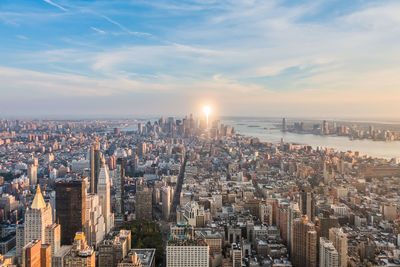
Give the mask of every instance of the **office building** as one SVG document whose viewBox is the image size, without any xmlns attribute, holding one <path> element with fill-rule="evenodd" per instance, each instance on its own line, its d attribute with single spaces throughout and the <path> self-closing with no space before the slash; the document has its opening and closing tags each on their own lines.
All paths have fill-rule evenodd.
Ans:
<svg viewBox="0 0 400 267">
<path fill-rule="evenodd" d="M 314 224 L 310 222 L 307 216 L 302 217 L 294 220 L 293 225 L 293 236 L 292 245 L 293 249 L 291 253 L 292 262 L 294 267 L 317 267 L 317 234 Z"/>
<path fill-rule="evenodd" d="M 99 200 L 99 205 L 101 206 L 101 210 L 103 215 L 105 224 L 106 234 L 109 233 L 114 226 L 114 217 L 111 211 L 111 203 L 110 182 L 108 170 L 107 166 L 103 163 L 103 165 L 101 169 L 100 170 L 98 182 L 97 187 L 97 193 Z"/>
<path fill-rule="evenodd" d="M 166 248 L 166 267 L 209 267 L 209 248 L 207 244 L 203 241 L 197 240 L 176 240 L 172 241 L 169 241 Z"/>
<path fill-rule="evenodd" d="M 61 226 L 61 245 L 69 245 L 73 243 L 75 234 L 77 232 L 81 232 L 84 230 L 86 222 L 86 182 L 83 180 L 74 179 L 76 180 L 61 180 L 56 183 L 56 210 L 57 220 Z"/>
<path fill-rule="evenodd" d="M 145 219 L 151 221 L 152 219 L 152 202 L 153 194 L 152 190 L 145 185 L 140 185 L 142 186 L 137 187 L 136 194 L 135 205 L 135 209 L 136 219 Z"/>
<path fill-rule="evenodd" d="M 168 186 L 164 186 L 166 187 L 162 187 L 161 193 L 162 203 L 162 215 L 164 220 L 168 220 L 169 219 L 171 204 L 171 188 Z"/>
<path fill-rule="evenodd" d="M 97 191 L 97 185 L 100 171 L 101 163 L 101 157 L 102 157 L 100 149 L 99 144 L 97 144 L 90 147 L 90 158 L 89 156 L 90 164 L 90 188 L 89 192 L 93 194 L 98 192 Z"/>
</svg>

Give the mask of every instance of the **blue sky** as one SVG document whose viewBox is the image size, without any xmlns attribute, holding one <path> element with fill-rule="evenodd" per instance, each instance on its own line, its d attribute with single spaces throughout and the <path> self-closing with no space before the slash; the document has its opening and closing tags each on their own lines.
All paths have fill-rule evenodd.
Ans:
<svg viewBox="0 0 400 267">
<path fill-rule="evenodd" d="M 336 0 L 295 1 L 271 0 L 219 0 L 133 1 L 1 0 L 0 8 L 0 116 L 125 115 L 182 114 L 201 111 L 201 105 L 210 104 L 217 115 L 297 116 L 337 118 L 348 117 L 398 118 L 396 112 L 400 97 L 400 1 Z"/>
</svg>

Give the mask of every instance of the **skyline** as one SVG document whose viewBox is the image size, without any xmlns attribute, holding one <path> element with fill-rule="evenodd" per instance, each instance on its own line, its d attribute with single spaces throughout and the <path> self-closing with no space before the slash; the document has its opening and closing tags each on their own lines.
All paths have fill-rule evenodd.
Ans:
<svg viewBox="0 0 400 267">
<path fill-rule="evenodd" d="M 399 80 L 395 75 L 400 72 L 396 55 L 400 55 L 399 21 L 400 3 L 393 1 L 300 1 L 295 4 L 285 1 L 155 1 L 149 3 L 145 1 L 52 1 L 8 1 L 0 3 L 0 33 L 2 37 L 0 57 L 0 116 L 72 116 L 115 116 L 172 114 L 181 115 L 196 111 L 200 114 L 202 105 L 209 104 L 216 115 L 226 116 L 293 117 L 331 118 L 398 119 L 394 111 L 400 101 Z"/>
</svg>

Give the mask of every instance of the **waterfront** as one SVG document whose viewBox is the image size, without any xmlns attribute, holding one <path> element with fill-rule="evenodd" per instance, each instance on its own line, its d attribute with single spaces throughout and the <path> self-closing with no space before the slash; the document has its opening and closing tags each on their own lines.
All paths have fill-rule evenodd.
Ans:
<svg viewBox="0 0 400 267">
<path fill-rule="evenodd" d="M 365 155 L 376 157 L 389 159 L 393 158 L 400 157 L 400 142 L 394 142 L 374 141 L 365 139 L 363 140 L 351 140 L 347 137 L 335 136 L 327 136 L 308 134 L 299 134 L 287 132 L 282 132 L 279 127 L 280 122 L 276 120 L 260 119 L 252 118 L 246 119 L 240 118 L 222 119 L 222 123 L 232 125 L 236 130 L 238 134 L 256 137 L 263 141 L 272 142 L 280 142 L 282 137 L 287 142 L 299 144 L 308 144 L 315 148 L 318 146 L 330 148 L 340 151 L 346 151 L 350 150 L 354 151 L 358 151 Z"/>
</svg>

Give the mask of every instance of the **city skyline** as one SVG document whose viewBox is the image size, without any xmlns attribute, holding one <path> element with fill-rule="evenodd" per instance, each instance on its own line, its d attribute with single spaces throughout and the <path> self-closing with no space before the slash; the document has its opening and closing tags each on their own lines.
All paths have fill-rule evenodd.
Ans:
<svg viewBox="0 0 400 267">
<path fill-rule="evenodd" d="M 400 99 L 398 88 L 400 83 L 396 76 L 399 71 L 395 55 L 399 54 L 398 15 L 400 4 L 394 1 L 300 1 L 295 4 L 285 1 L 155 1 L 149 3 L 145 1 L 87 1 L 45 0 L 41 1 L 3 1 L 0 7 L 0 33 L 2 37 L 0 57 L 0 85 L 1 101 L 0 116 L 85 116 L 92 117 L 101 114 L 110 116 L 129 115 L 185 114 L 199 110 L 206 104 L 212 106 L 214 115 L 285 117 L 396 119 L 395 108 Z"/>
</svg>

